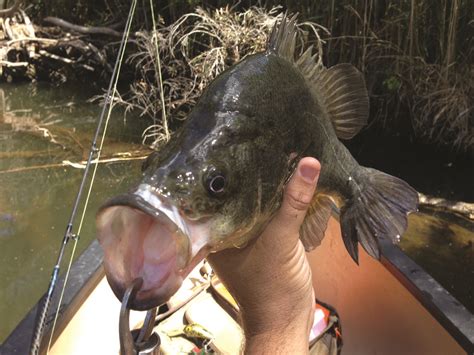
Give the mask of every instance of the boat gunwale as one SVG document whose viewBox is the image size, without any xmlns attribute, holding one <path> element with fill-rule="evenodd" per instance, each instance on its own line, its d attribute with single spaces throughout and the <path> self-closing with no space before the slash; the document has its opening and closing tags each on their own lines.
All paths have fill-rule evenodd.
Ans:
<svg viewBox="0 0 474 355">
<path fill-rule="evenodd" d="M 52 341 L 53 344 L 82 305 L 98 284 L 105 274 L 102 265 L 103 255 L 99 244 L 97 240 L 93 240 L 80 256 L 73 263 L 69 275 L 68 283 L 64 293 Z M 39 311 L 43 304 L 46 294 L 46 292 L 30 310 L 0 346 L 0 355 L 21 354 L 26 354 L 30 353 L 30 347 Z M 50 307 L 46 320 L 43 338 L 39 353 L 45 355 L 57 307 Z M 64 284 L 65 278 L 63 274 L 59 279 L 51 301 L 51 305 L 58 305 L 61 291 Z"/>
<path fill-rule="evenodd" d="M 440 324 L 458 343 L 467 353 L 474 353 L 474 315 L 463 305 L 456 299 L 437 281 L 399 248 L 398 246 L 387 240 L 380 240 L 381 251 L 381 263 L 420 303 Z"/>
<path fill-rule="evenodd" d="M 474 315 L 471 313 L 431 276 L 418 265 L 397 246 L 386 240 L 380 240 L 381 252 L 381 263 L 421 304 L 458 343 L 467 353 L 474 353 Z M 104 274 L 102 265 L 103 255 L 98 243 L 95 239 L 72 265 L 67 288 L 66 288 L 55 333 L 52 340 L 53 344 L 64 328 L 100 281 Z M 4 343 L 0 345 L 0 355 L 29 353 L 32 335 L 36 320 L 36 315 L 45 295 L 43 295 L 7 338 Z M 44 339 L 49 339 L 54 313 L 53 307 L 48 316 Z M 52 304 L 57 304 L 59 299 L 59 291 L 53 295 Z M 64 283 L 64 275 L 59 279 L 58 290 Z M 45 345 L 43 343 L 40 354 L 45 352 Z M 333 216 L 338 220 L 338 215 Z"/>
</svg>

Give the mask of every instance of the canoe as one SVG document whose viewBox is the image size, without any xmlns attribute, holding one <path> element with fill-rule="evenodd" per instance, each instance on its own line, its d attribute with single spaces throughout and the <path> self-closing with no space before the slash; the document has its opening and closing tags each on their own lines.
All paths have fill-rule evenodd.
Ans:
<svg viewBox="0 0 474 355">
<path fill-rule="evenodd" d="M 474 316 L 429 275 L 391 242 L 381 241 L 382 255 L 381 261 L 374 260 L 361 250 L 359 267 L 348 256 L 342 241 L 339 224 L 336 218 L 331 218 L 322 245 L 307 255 L 312 269 L 312 280 L 317 298 L 333 306 L 339 314 L 344 342 L 342 354 L 474 354 Z M 118 321 L 120 303 L 110 291 L 101 266 L 102 254 L 97 242 L 93 242 L 89 247 L 74 263 L 52 339 L 50 354 L 117 354 L 119 350 Z M 17 326 L 0 348 L 0 354 L 28 354 L 38 307 L 38 303 Z M 131 323 L 139 323 L 144 318 L 143 313 L 132 312 Z M 242 339 L 236 336 L 228 340 L 235 343 L 230 353 L 239 353 L 238 342 Z M 49 337 L 53 315 L 51 310 L 47 325 L 44 344 Z M 58 291 L 52 304 L 57 304 Z M 48 345 L 43 344 L 43 353 Z"/>
</svg>

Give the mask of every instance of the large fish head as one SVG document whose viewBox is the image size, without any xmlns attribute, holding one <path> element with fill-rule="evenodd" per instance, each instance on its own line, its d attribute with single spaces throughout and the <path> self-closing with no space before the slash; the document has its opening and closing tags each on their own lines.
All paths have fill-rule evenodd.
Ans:
<svg viewBox="0 0 474 355">
<path fill-rule="evenodd" d="M 230 126 L 218 127 L 196 143 L 190 145 L 178 136 L 174 141 L 159 152 L 153 153 L 144 164 L 145 168 L 143 180 L 128 193 L 111 199 L 100 209 L 97 218 L 98 238 L 104 251 L 104 265 L 109 284 L 118 298 L 122 299 L 124 292 L 134 279 L 139 277 L 143 279 L 143 283 L 131 307 L 140 310 L 148 309 L 166 302 L 177 290 L 188 273 L 211 252 L 215 252 L 226 248 L 243 246 L 262 226 L 271 212 L 262 205 L 264 180 L 273 174 L 266 171 L 263 178 L 258 171 L 259 162 L 255 159 L 262 159 L 264 152 L 258 150 L 253 139 L 240 139 L 238 123 Z M 225 113 L 216 118 L 227 122 L 238 122 L 240 118 L 222 117 L 222 115 L 235 115 L 235 113 Z M 265 194 L 275 200 L 276 190 Z M 276 155 L 269 151 L 267 155 Z"/>
</svg>

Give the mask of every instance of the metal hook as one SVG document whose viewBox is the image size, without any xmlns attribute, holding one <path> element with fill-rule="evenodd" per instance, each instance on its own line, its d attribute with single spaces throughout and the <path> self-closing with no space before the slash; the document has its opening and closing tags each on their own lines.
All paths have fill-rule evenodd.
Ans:
<svg viewBox="0 0 474 355">
<path fill-rule="evenodd" d="M 144 322 L 144 323 L 140 331 L 136 340 L 136 344 L 140 344 L 144 343 L 149 339 L 152 334 L 154 326 L 158 308 L 156 307 L 147 312 Z"/>
<path fill-rule="evenodd" d="M 130 329 L 129 321 L 130 311 L 129 307 L 143 283 L 143 279 L 137 277 L 131 284 L 127 289 L 124 295 L 120 312 L 119 325 L 120 351 L 120 355 L 136 355 L 137 353 L 132 335 Z"/>
<path fill-rule="evenodd" d="M 137 330 L 131 333 L 129 322 L 130 306 L 143 283 L 143 279 L 137 277 L 127 289 L 124 295 L 120 312 L 119 326 L 120 352 L 121 355 L 136 355 L 142 353 L 151 353 L 156 347 L 160 345 L 160 340 L 158 335 L 153 332 L 157 310 L 157 308 L 154 308 L 148 311 L 142 327 L 137 337 Z"/>
</svg>

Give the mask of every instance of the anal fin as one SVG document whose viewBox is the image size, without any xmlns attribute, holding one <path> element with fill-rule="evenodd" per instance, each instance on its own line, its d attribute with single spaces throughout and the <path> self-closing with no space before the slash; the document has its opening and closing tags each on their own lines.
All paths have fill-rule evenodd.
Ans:
<svg viewBox="0 0 474 355">
<path fill-rule="evenodd" d="M 317 193 L 313 199 L 312 203 L 307 213 L 304 221 L 300 229 L 300 238 L 307 252 L 313 250 L 322 243 L 329 219 L 330 218 L 334 203 L 328 195 Z"/>
</svg>

